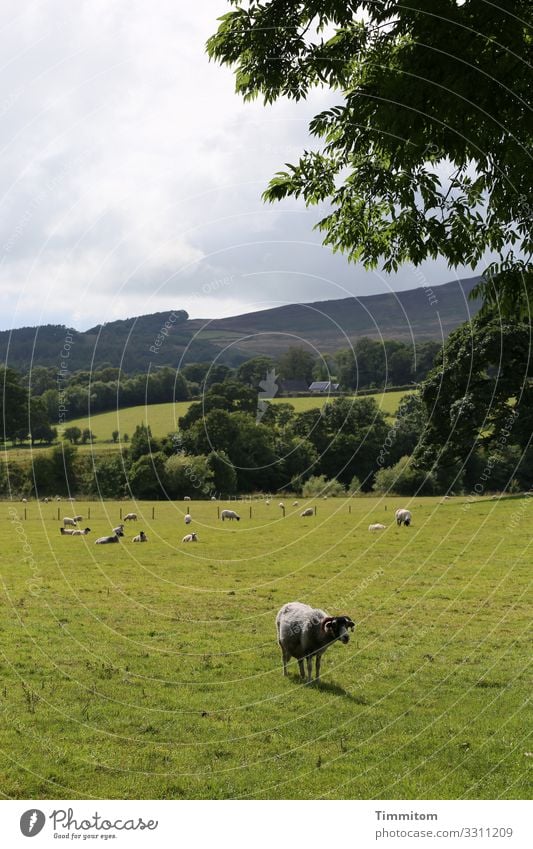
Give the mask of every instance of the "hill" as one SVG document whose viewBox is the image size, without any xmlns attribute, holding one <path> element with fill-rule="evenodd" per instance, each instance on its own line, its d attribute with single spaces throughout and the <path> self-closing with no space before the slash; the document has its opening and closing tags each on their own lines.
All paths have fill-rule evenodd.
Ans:
<svg viewBox="0 0 533 849">
<path fill-rule="evenodd" d="M 0 332 L 0 361 L 21 371 L 37 365 L 61 368 L 61 361 L 66 362 L 70 371 L 97 368 L 107 365 L 122 367 L 125 372 L 145 371 L 157 365 L 175 366 L 180 362 L 217 361 L 235 365 L 257 354 L 277 355 L 291 344 L 307 343 L 322 352 L 331 352 L 344 348 L 361 336 L 405 340 L 440 340 L 478 311 L 480 303 L 467 299 L 478 278 L 469 278 L 430 288 L 424 285 L 401 292 L 290 305 L 223 319 L 190 319 L 184 310 L 145 315 L 107 323 L 82 332 L 59 325 L 45 325 Z"/>
</svg>

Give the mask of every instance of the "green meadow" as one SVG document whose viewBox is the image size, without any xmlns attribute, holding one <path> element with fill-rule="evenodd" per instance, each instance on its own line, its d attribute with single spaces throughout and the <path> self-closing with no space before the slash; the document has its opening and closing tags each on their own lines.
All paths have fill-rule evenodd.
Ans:
<svg viewBox="0 0 533 849">
<path fill-rule="evenodd" d="M 118 409 L 111 412 L 101 413 L 88 418 L 82 418 L 68 421 L 66 426 L 76 426 L 83 430 L 89 427 L 96 436 L 96 443 L 109 442 L 113 431 L 118 430 L 121 435 L 127 434 L 131 437 L 137 425 L 143 423 L 150 426 L 154 437 L 160 437 L 177 430 L 179 418 L 185 414 L 191 402 L 181 402 L 149 405 Z M 298 413 L 321 407 L 328 400 L 327 396 L 317 396 L 315 397 L 283 397 L 273 399 L 273 403 L 290 403 Z M 393 416 L 403 396 L 407 394 L 404 390 L 359 397 L 372 397 L 385 414 Z"/>
<path fill-rule="evenodd" d="M 229 504 L 209 502 L 0 503 L 3 546 L 1 564 L 1 791 L 5 798 L 286 798 L 465 799 L 526 798 L 532 760 L 528 631 L 532 623 L 528 592 L 531 568 L 532 499 L 487 500 L 362 498 L 287 503 L 284 518 L 276 500 L 233 503 L 241 522 L 219 522 L 216 512 Z M 334 613 L 349 613 L 358 625 L 348 646 L 332 645 L 323 658 L 321 683 L 302 686 L 293 660 L 284 679 L 274 625 L 277 609 L 290 600 L 301 600 Z M 94 546 L 95 537 L 109 533 L 123 511 L 139 513 L 119 545 Z M 87 537 L 62 537 L 59 532 L 59 516 L 81 513 L 92 532 Z M 183 544 L 185 510 L 190 509 L 199 543 Z M 393 511 L 399 506 L 411 507 L 413 526 L 396 528 Z M 135 546 L 130 539 L 142 528 L 148 534 L 148 543 Z M 302 508 L 315 503 L 316 516 L 300 518 Z M 386 531 L 369 533 L 370 522 L 384 522 Z"/>
</svg>

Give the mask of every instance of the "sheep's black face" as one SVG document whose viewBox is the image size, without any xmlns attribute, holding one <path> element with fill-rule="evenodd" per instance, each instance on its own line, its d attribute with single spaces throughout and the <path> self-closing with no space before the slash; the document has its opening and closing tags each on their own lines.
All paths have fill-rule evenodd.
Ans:
<svg viewBox="0 0 533 849">
<path fill-rule="evenodd" d="M 336 639 L 340 640 L 344 644 L 348 644 L 350 637 L 348 629 L 354 630 L 355 624 L 349 617 L 343 616 L 335 618 L 332 622 L 332 632 Z"/>
</svg>

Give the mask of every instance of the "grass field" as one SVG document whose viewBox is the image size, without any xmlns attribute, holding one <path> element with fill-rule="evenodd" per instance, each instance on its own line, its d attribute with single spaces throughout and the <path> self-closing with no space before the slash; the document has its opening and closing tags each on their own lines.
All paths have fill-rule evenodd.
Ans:
<svg viewBox="0 0 533 849">
<path fill-rule="evenodd" d="M 316 517 L 300 519 L 301 502 L 282 518 L 277 504 L 252 503 L 238 505 L 241 523 L 217 522 L 217 503 L 62 503 L 59 510 L 90 515 L 90 537 L 60 537 L 56 504 L 0 504 L 0 521 L 3 528 L 2 579 L 1 793 L 8 798 L 452 798 L 526 798 L 531 757 L 527 633 L 532 621 L 527 594 L 531 568 L 532 499 L 481 500 L 469 505 L 465 499 L 417 499 L 412 502 L 413 526 L 399 529 L 391 521 L 399 499 L 319 500 Z M 332 645 L 322 661 L 322 683 L 305 686 L 297 682 L 295 662 L 284 679 L 274 630 L 275 613 L 284 602 L 297 599 L 353 618 L 358 625 L 348 646 Z M 120 510 L 136 509 L 140 519 L 119 546 L 94 546 L 94 539 L 118 522 Z M 185 507 L 190 509 L 199 544 L 181 545 Z M 141 528 L 150 536 L 147 545 L 131 545 L 131 536 Z M 368 523 L 379 521 L 389 525 L 380 535 L 367 532 Z"/>
</svg>

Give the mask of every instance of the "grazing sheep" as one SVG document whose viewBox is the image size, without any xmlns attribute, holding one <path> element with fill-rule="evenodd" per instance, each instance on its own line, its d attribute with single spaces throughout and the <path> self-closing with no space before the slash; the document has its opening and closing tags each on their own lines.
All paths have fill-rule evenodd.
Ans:
<svg viewBox="0 0 533 849">
<path fill-rule="evenodd" d="M 145 533 L 141 530 L 139 534 L 134 537 L 133 536 L 132 542 L 136 543 L 140 543 L 148 541 Z"/>
<path fill-rule="evenodd" d="M 77 524 L 77 522 L 74 518 L 68 517 L 64 517 L 63 520 L 63 526 L 66 527 L 73 526 L 74 528 Z"/>
<path fill-rule="evenodd" d="M 370 524 L 368 528 L 369 531 L 376 531 L 383 530 L 387 527 L 384 524 L 380 523 L 376 523 L 374 524 Z"/>
<path fill-rule="evenodd" d="M 400 526 L 403 524 L 406 526 L 410 525 L 412 517 L 410 511 L 406 509 L 398 509 L 395 514 L 397 525 Z"/>
<path fill-rule="evenodd" d="M 70 532 L 66 532 L 74 536 L 85 535 L 89 534 L 91 530 L 91 529 L 87 527 L 87 528 L 83 529 L 79 529 L 71 530 Z"/>
<path fill-rule="evenodd" d="M 105 536 L 98 538 L 95 542 L 95 544 L 105 544 L 118 543 L 119 541 L 119 537 L 115 534 L 116 535 L 109 536 Z"/>
<path fill-rule="evenodd" d="M 28 499 L 24 497 L 24 498 L 21 499 L 22 503 L 26 504 L 27 502 L 28 504 Z"/>
<path fill-rule="evenodd" d="M 183 500 L 186 501 L 191 501 L 191 498 L 188 496 L 184 496 Z"/>
<path fill-rule="evenodd" d="M 295 507 L 299 506 L 299 502 L 298 501 L 294 501 L 293 504 L 294 508 Z"/>
<path fill-rule="evenodd" d="M 137 514 L 135 513 L 129 513 L 124 516 L 124 520 L 122 521 L 137 521 Z"/>
<path fill-rule="evenodd" d="M 197 533 L 193 532 L 192 533 L 185 535 L 182 540 L 183 543 L 193 542 L 197 542 L 198 538 Z"/>
<path fill-rule="evenodd" d="M 314 509 L 310 507 L 308 508 L 306 508 L 301 514 L 300 513 L 301 517 L 305 517 L 314 515 Z"/>
<path fill-rule="evenodd" d="M 234 520 L 240 521 L 240 517 L 235 511 L 227 509 L 223 509 L 221 513 L 221 518 L 223 522 L 225 519 Z"/>
<path fill-rule="evenodd" d="M 316 657 L 316 679 L 319 680 L 321 656 L 331 643 L 339 640 L 345 645 L 349 640 L 348 628 L 353 631 L 355 624 L 350 617 L 344 615 L 335 617 L 329 616 L 325 611 L 297 602 L 292 602 L 283 606 L 278 613 L 276 619 L 277 636 L 282 655 L 284 676 L 288 674 L 287 665 L 291 657 L 295 657 L 298 661 L 300 678 L 305 681 L 304 664 L 304 658 L 307 662 L 307 683 L 311 682 L 313 657 Z"/>
<path fill-rule="evenodd" d="M 188 513 L 187 513 L 184 518 L 185 524 L 187 525 L 191 523 L 192 521 L 192 516 Z"/>
</svg>

